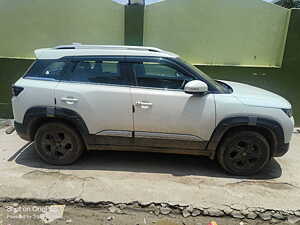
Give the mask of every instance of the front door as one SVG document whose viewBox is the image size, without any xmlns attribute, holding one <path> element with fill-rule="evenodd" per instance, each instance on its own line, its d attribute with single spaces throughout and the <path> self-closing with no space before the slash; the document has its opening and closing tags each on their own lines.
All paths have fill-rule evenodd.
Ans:
<svg viewBox="0 0 300 225">
<path fill-rule="evenodd" d="M 151 62 L 144 60 L 144 61 L 131 63 L 133 72 L 136 80 L 136 86 L 131 89 L 133 101 L 135 107 L 134 118 L 134 123 L 135 137 L 144 139 L 149 138 L 156 140 L 178 140 L 176 141 L 168 141 L 168 146 L 173 143 L 174 147 L 178 147 L 182 143 L 206 143 L 209 139 L 215 125 L 215 106 L 213 94 L 208 94 L 203 96 L 188 94 L 183 91 L 184 85 L 188 82 L 196 78 L 184 72 L 174 65 L 170 63 L 160 62 Z"/>
</svg>

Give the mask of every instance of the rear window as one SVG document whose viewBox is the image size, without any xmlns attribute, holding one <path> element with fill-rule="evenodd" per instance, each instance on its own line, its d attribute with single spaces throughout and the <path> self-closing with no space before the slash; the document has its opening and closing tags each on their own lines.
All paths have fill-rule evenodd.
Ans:
<svg viewBox="0 0 300 225">
<path fill-rule="evenodd" d="M 85 83 L 104 84 L 113 84 L 128 85 L 129 83 L 128 77 L 123 73 L 121 73 L 121 68 L 123 64 L 118 61 L 113 61 L 107 60 L 103 61 L 97 60 L 85 60 L 81 61 L 78 61 L 73 67 L 69 75 L 64 79 L 68 81 Z"/>
<path fill-rule="evenodd" d="M 64 69 L 66 62 L 53 60 L 37 60 L 26 73 L 25 77 L 30 78 L 34 78 L 53 79 L 57 79 L 61 74 Z"/>
</svg>

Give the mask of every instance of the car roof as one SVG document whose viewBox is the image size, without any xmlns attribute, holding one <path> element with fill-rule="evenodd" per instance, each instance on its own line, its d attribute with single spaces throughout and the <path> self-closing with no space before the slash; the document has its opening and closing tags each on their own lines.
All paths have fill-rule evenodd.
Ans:
<svg viewBox="0 0 300 225">
<path fill-rule="evenodd" d="M 115 45 L 84 45 L 75 43 L 70 45 L 62 45 L 51 48 L 44 48 L 35 50 L 35 54 L 37 59 L 57 59 L 68 56 L 127 56 L 151 56 L 162 57 L 175 58 L 179 56 L 171 52 L 165 51 L 158 48 L 151 47 L 137 46 Z"/>
</svg>

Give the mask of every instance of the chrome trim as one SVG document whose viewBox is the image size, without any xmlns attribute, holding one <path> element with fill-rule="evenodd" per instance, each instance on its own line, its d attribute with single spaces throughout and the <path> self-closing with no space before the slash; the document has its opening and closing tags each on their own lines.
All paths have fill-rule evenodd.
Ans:
<svg viewBox="0 0 300 225">
<path fill-rule="evenodd" d="M 94 85 L 109 86 L 124 87 L 129 87 L 129 88 L 133 86 L 128 84 L 127 85 L 123 84 L 125 85 L 117 84 L 101 83 L 86 82 L 72 81 L 61 80 L 58 82 L 62 83 L 81 84 Z"/>
<path fill-rule="evenodd" d="M 127 131 L 111 130 L 104 130 L 99 132 L 95 135 L 110 136 L 126 137 L 132 137 L 132 133 L 131 131 Z"/>
<path fill-rule="evenodd" d="M 99 83 L 89 82 L 70 81 L 69 81 L 50 78 L 35 77 L 25 76 L 27 77 L 23 77 L 23 79 L 37 80 L 44 81 L 51 81 L 63 83 L 79 84 L 96 85 L 107 86 L 124 87 L 135 88 L 153 90 L 169 91 L 184 92 L 184 93 L 186 92 L 182 89 L 173 89 L 163 88 L 147 87 L 135 85 L 125 84 L 124 85 L 120 84 Z"/>
<path fill-rule="evenodd" d="M 85 82 L 73 81 L 59 80 L 52 78 L 33 77 L 26 76 L 28 77 L 23 77 L 23 79 L 27 79 L 34 80 L 58 82 L 62 83 L 79 84 L 95 85 L 108 86 L 123 87 L 134 88 L 147 89 L 154 90 L 171 91 L 184 92 L 184 90 L 180 89 L 171 89 L 163 88 L 147 87 L 132 85 L 113 84 L 105 83 L 101 83 Z"/>
<path fill-rule="evenodd" d="M 155 90 L 168 91 L 185 92 L 184 91 L 183 89 L 174 89 L 162 88 L 148 87 L 140 86 L 136 85 L 134 86 L 134 85 L 130 87 L 132 88 L 147 89 L 151 90 Z"/>
<path fill-rule="evenodd" d="M 136 131 L 135 133 L 135 137 L 138 138 L 153 138 L 164 139 L 177 140 L 194 141 L 204 141 L 201 138 L 193 135 L 180 134 L 164 133 L 154 132 Z"/>
<path fill-rule="evenodd" d="M 49 78 L 37 77 L 26 76 L 22 78 L 24 79 L 37 80 L 48 81 L 52 81 L 59 82 L 59 80 L 53 78 Z"/>
<path fill-rule="evenodd" d="M 146 87 L 133 85 L 127 84 L 129 85 L 113 84 L 105 83 L 101 83 L 85 82 L 73 81 L 59 80 L 60 83 L 71 83 L 80 84 L 95 85 L 108 86 L 123 87 L 134 88 L 145 89 L 156 90 L 167 91 L 171 91 L 184 92 L 184 90 L 182 89 L 170 89 L 164 88 Z"/>
</svg>

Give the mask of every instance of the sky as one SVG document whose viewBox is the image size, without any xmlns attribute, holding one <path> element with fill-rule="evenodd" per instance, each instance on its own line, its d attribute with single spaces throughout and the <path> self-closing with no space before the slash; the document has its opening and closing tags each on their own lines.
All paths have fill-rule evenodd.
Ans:
<svg viewBox="0 0 300 225">
<path fill-rule="evenodd" d="M 146 5 L 154 3 L 161 1 L 164 1 L 162 0 L 145 0 Z M 128 3 L 128 0 L 114 0 L 112 1 L 118 2 L 122 4 L 124 4 Z M 267 2 L 271 2 L 274 0 L 262 0 Z"/>
</svg>

